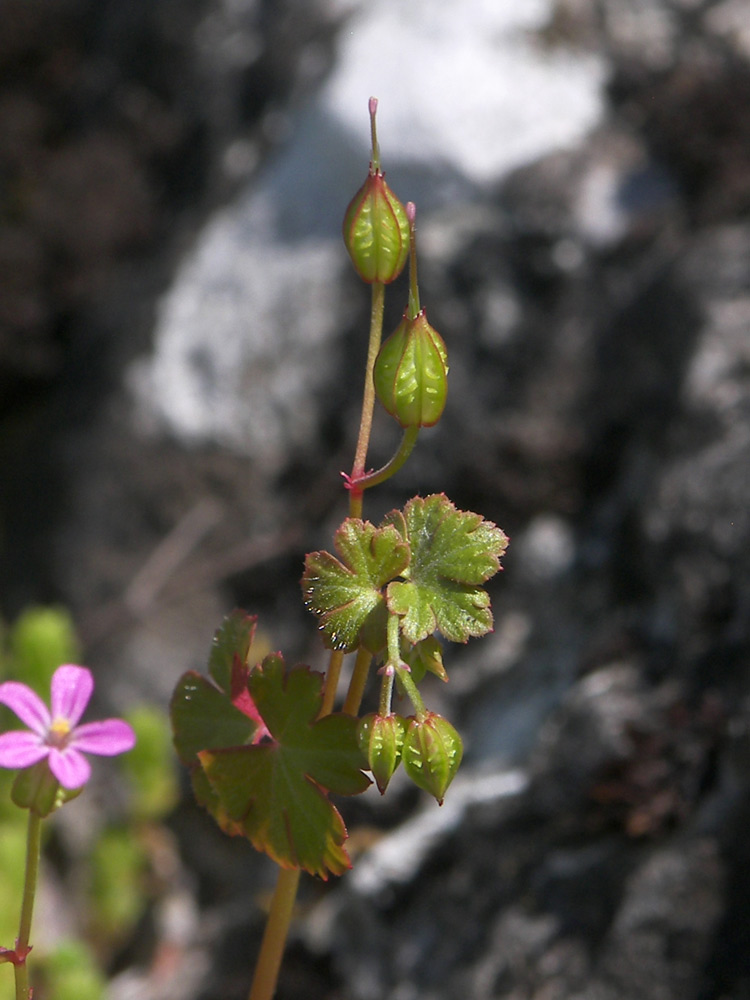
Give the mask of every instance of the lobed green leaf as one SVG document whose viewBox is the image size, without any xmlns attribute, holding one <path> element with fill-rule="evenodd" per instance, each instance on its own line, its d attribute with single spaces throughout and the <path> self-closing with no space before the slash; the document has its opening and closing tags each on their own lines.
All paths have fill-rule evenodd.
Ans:
<svg viewBox="0 0 750 1000">
<path fill-rule="evenodd" d="M 321 630 L 328 648 L 350 652 L 362 645 L 375 654 L 384 646 L 386 615 L 383 591 L 384 585 L 403 572 L 409 563 L 409 546 L 393 525 L 377 528 L 369 522 L 348 518 L 335 533 L 334 543 L 341 560 L 327 552 L 308 553 L 302 584 L 305 605 L 319 617 Z"/>
<path fill-rule="evenodd" d="M 411 558 L 407 569 L 402 573 L 403 581 L 394 580 L 387 586 L 387 606 L 390 613 L 401 616 L 401 633 L 411 643 L 420 642 L 437 630 L 450 641 L 465 642 L 470 638 L 483 635 L 492 629 L 493 622 L 489 596 L 481 585 L 500 569 L 500 559 L 509 541 L 501 530 L 475 513 L 460 511 L 441 493 L 424 498 L 416 497 L 407 503 L 403 513 L 394 510 L 383 523 L 393 525 L 410 546 Z"/>
<path fill-rule="evenodd" d="M 341 874 L 351 865 L 343 845 L 347 835 L 342 818 L 328 798 L 328 790 L 349 796 L 364 791 L 371 783 L 361 770 L 368 765 L 356 739 L 357 719 L 339 713 L 317 719 L 322 702 L 322 675 L 300 665 L 287 671 L 280 655 L 269 655 L 250 675 L 247 686 L 270 735 L 268 741 L 249 746 L 204 751 L 199 754 L 200 763 L 228 819 L 257 847 L 287 869 L 299 867 L 327 879 L 328 873 Z"/>
</svg>

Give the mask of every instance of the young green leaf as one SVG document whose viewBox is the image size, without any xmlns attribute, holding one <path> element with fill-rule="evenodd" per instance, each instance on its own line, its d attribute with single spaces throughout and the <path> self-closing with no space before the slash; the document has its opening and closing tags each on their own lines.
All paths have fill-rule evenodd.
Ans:
<svg viewBox="0 0 750 1000">
<path fill-rule="evenodd" d="M 382 590 L 385 585 L 403 572 L 409 563 L 409 545 L 392 524 L 377 529 L 371 522 L 347 518 L 336 533 L 333 541 L 342 561 L 325 551 L 308 554 L 302 582 L 305 605 L 320 618 L 320 626 L 328 648 L 350 652 L 362 645 L 375 654 L 385 645 L 386 612 Z"/>
<path fill-rule="evenodd" d="M 509 540 L 501 530 L 475 513 L 460 511 L 441 493 L 424 498 L 417 497 L 408 502 L 403 513 L 395 511 L 386 518 L 384 524 L 392 524 L 410 545 L 411 561 L 402 574 L 404 581 L 392 581 L 387 588 L 387 610 L 402 617 L 401 632 L 409 642 L 416 643 L 438 630 L 450 641 L 465 642 L 471 637 L 481 636 L 491 630 L 493 621 L 488 593 L 480 586 L 500 569 L 500 560 Z"/>
<path fill-rule="evenodd" d="M 357 719 L 339 713 L 317 719 L 322 701 L 322 675 L 300 665 L 286 670 L 282 656 L 272 653 L 248 677 L 248 689 L 270 736 L 256 745 L 200 752 L 199 758 L 209 782 L 229 818 L 254 845 L 285 868 L 301 868 L 327 879 L 328 873 L 341 874 L 351 865 L 343 845 L 347 834 L 342 818 L 328 798 L 328 791 L 349 796 L 364 791 L 371 782 L 361 771 L 368 765 L 357 743 Z"/>
</svg>

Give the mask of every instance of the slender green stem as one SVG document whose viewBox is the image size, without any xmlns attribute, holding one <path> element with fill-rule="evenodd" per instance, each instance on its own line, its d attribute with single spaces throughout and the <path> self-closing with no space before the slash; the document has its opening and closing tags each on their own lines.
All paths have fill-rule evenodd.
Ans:
<svg viewBox="0 0 750 1000">
<path fill-rule="evenodd" d="M 353 672 L 343 709 L 344 714 L 357 716 L 364 692 L 372 659 L 372 655 L 364 648 L 360 648 L 357 653 Z"/>
<path fill-rule="evenodd" d="M 30 808 L 28 826 L 24 885 L 18 937 L 16 941 L 16 952 L 21 960 L 14 967 L 16 1000 L 29 1000 L 30 993 L 26 955 L 29 950 L 29 943 L 40 860 L 41 817 Z"/>
<path fill-rule="evenodd" d="M 412 677 L 409 669 L 405 666 L 398 668 L 398 675 L 399 681 L 404 691 L 412 703 L 415 709 L 415 713 L 418 720 L 424 719 L 427 714 L 426 708 L 424 702 Z"/>
<path fill-rule="evenodd" d="M 413 450 L 419 433 L 420 426 L 405 428 L 398 450 L 388 462 L 378 470 L 365 474 L 358 480 L 352 483 L 352 487 L 360 491 L 382 483 L 393 475 L 403 466 Z"/>
<path fill-rule="evenodd" d="M 323 698 L 321 709 L 319 715 L 319 719 L 331 713 L 333 709 L 337 687 L 345 654 L 341 651 L 332 651 L 330 655 L 328 668 L 325 675 Z"/>
<path fill-rule="evenodd" d="M 408 315 L 409 319 L 415 319 L 421 310 L 418 286 L 416 242 L 416 208 L 413 202 L 407 202 L 406 211 L 409 224 L 410 235 L 409 256 L 409 284 Z"/>
<path fill-rule="evenodd" d="M 381 717 L 385 717 L 391 714 L 392 701 L 392 697 L 395 675 L 395 670 L 387 666 L 383 673 L 380 695 L 378 713 Z"/>
<path fill-rule="evenodd" d="M 279 868 L 276 885 L 256 967 L 249 1000 L 271 1000 L 275 991 L 295 901 L 301 870 Z"/>
<path fill-rule="evenodd" d="M 353 484 L 350 493 L 350 517 L 361 517 L 363 490 L 355 484 L 365 475 L 365 466 L 371 431 L 375 399 L 375 392 L 373 380 L 373 372 L 382 337 L 383 318 L 385 294 L 385 285 L 376 281 L 372 286 L 371 320 L 359 434 L 350 478 Z"/>
<path fill-rule="evenodd" d="M 400 665 L 401 661 L 399 642 L 399 617 L 395 614 L 389 614 L 387 625 L 387 641 L 388 663 L 394 670 Z"/>
</svg>

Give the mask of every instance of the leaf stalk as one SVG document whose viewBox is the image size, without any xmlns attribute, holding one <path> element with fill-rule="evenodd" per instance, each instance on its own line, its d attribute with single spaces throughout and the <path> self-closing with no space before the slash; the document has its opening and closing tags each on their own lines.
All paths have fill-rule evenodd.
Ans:
<svg viewBox="0 0 750 1000">
<path fill-rule="evenodd" d="M 354 716 L 358 714 L 365 688 L 372 659 L 372 654 L 362 646 L 357 653 L 354 667 L 348 691 L 342 711 L 346 714 Z"/>
<path fill-rule="evenodd" d="M 345 476 L 347 488 L 353 491 L 355 490 L 361 493 L 366 489 L 381 484 L 396 473 L 405 463 L 413 450 L 420 430 L 420 426 L 410 426 L 405 429 L 398 449 L 389 461 L 379 469 L 365 474 L 356 480 L 349 476 Z"/>
</svg>

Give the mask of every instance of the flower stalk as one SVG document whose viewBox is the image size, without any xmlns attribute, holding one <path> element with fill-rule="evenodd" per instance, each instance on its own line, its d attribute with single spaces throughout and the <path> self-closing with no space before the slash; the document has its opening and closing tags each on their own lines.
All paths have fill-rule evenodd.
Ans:
<svg viewBox="0 0 750 1000">
<path fill-rule="evenodd" d="M 31 949 L 29 945 L 38 875 L 40 858 L 41 828 L 41 817 L 32 809 L 29 813 L 23 895 L 18 934 L 15 947 L 16 959 L 14 966 L 16 1000 L 30 1000 L 32 993 L 29 982 L 26 958 Z"/>
<path fill-rule="evenodd" d="M 416 719 L 421 722 L 427 716 L 427 711 L 423 700 L 417 686 L 412 677 L 409 667 L 405 664 L 400 664 L 397 670 L 397 676 L 398 682 L 406 695 L 412 703 L 415 710 Z"/>
<path fill-rule="evenodd" d="M 372 284 L 371 302 L 371 315 L 368 347 L 359 432 L 352 469 L 349 480 L 352 484 L 349 493 L 349 517 L 362 517 L 364 487 L 359 485 L 365 474 L 366 460 L 371 434 L 375 400 L 375 390 L 373 380 L 373 369 L 381 346 L 385 295 L 385 289 L 383 283 Z"/>
</svg>

